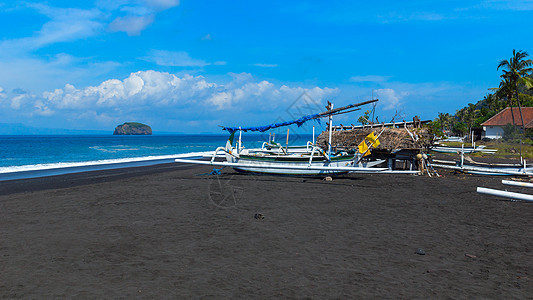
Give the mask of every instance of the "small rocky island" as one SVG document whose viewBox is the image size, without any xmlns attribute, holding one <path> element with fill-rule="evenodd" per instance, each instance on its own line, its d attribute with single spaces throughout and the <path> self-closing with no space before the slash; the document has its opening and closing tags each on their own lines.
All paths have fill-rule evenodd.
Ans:
<svg viewBox="0 0 533 300">
<path fill-rule="evenodd" d="M 141 123 L 133 122 L 127 122 L 123 124 L 116 127 L 114 131 L 113 135 L 150 135 L 152 134 L 152 130 L 150 126 Z"/>
</svg>

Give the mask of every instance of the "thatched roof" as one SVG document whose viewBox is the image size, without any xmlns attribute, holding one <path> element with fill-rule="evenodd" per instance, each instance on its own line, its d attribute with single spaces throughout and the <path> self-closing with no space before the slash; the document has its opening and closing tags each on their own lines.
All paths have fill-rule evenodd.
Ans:
<svg viewBox="0 0 533 300">
<path fill-rule="evenodd" d="M 376 149 L 391 151 L 401 149 L 419 150 L 427 148 L 432 145 L 432 139 L 433 135 L 429 133 L 428 128 L 409 128 L 409 132 L 404 128 L 384 128 L 379 138 L 380 144 Z M 360 129 L 337 131 L 332 132 L 332 146 L 348 150 L 355 149 L 364 138 L 374 130 L 376 136 L 381 132 L 382 128 L 360 128 Z M 324 130 L 317 139 L 317 144 L 324 149 L 327 149 L 328 137 L 328 132 Z"/>
</svg>

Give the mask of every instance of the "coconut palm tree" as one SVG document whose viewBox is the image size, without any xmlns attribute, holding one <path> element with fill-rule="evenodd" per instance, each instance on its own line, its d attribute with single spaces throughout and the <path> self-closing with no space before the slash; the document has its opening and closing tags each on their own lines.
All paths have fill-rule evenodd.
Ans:
<svg viewBox="0 0 533 300">
<path fill-rule="evenodd" d="M 525 128 L 522 114 L 520 101 L 519 96 L 519 83 L 525 84 L 527 88 L 533 86 L 533 82 L 531 80 L 527 75 L 533 71 L 533 68 L 529 67 L 533 64 L 533 60 L 529 59 L 525 59 L 530 55 L 524 51 L 517 51 L 513 49 L 513 56 L 508 60 L 501 60 L 497 68 L 498 71 L 501 67 L 504 73 L 500 76 L 503 80 L 507 79 L 514 90 L 519 109 L 522 125 L 523 131 L 525 134 Z"/>
<path fill-rule="evenodd" d="M 496 97 L 502 99 L 507 99 L 509 106 L 511 110 L 511 114 L 513 123 L 513 126 L 516 126 L 514 114 L 513 109 L 512 97 L 514 92 L 514 87 L 509 78 L 505 77 L 502 77 L 502 80 L 498 88 L 494 88 Z"/>
<path fill-rule="evenodd" d="M 471 134 L 475 119 L 476 119 L 479 113 L 479 109 L 476 108 L 476 105 L 470 103 L 469 102 L 468 107 L 466 107 L 465 115 L 464 117 L 466 122 L 465 122 L 468 126 L 468 130 L 469 130 L 468 134 L 470 135 Z"/>
<path fill-rule="evenodd" d="M 438 121 L 441 126 L 441 129 L 448 134 L 452 126 L 451 127 L 452 121 L 452 116 L 448 113 L 438 113 Z"/>
</svg>

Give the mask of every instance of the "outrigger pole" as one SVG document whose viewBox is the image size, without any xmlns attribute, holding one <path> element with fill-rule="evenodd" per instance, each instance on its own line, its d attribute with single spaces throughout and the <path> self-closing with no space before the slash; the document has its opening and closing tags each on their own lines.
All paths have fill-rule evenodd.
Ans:
<svg viewBox="0 0 533 300">
<path fill-rule="evenodd" d="M 274 128 L 296 124 L 300 126 L 304 123 L 310 120 L 319 118 L 333 116 L 333 115 L 345 113 L 343 111 L 360 106 L 380 101 L 377 99 L 367 101 L 363 102 L 349 105 L 335 109 L 328 110 L 328 111 L 317 114 L 309 115 L 304 116 L 296 120 L 279 123 L 276 123 L 263 126 L 253 127 L 229 127 L 221 126 L 223 130 L 227 130 L 229 133 L 234 132 L 238 130 L 243 131 L 257 131 L 264 132 Z M 358 110 L 355 109 L 351 111 Z"/>
<path fill-rule="evenodd" d="M 336 114 L 339 112 L 352 108 L 368 104 L 373 103 L 379 101 L 379 99 L 375 99 L 371 100 L 359 103 L 353 104 L 335 109 L 332 109 L 322 113 L 319 113 L 317 117 L 323 117 L 331 115 Z"/>
</svg>

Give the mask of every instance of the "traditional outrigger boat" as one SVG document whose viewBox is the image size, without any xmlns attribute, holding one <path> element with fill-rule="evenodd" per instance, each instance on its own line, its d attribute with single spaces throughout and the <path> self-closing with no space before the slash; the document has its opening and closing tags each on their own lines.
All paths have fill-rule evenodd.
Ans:
<svg viewBox="0 0 533 300">
<path fill-rule="evenodd" d="M 372 147 L 379 144 L 378 136 L 370 135 L 361 144 L 364 151 L 357 149 L 350 151 L 333 151 L 331 144 L 332 116 L 357 110 L 356 107 L 379 101 L 375 99 L 334 109 L 332 104 L 328 103 L 327 112 L 305 116 L 297 120 L 258 127 L 222 127 L 231 133 L 225 147 L 218 147 L 209 161 L 181 159 L 174 160 L 180 163 L 188 163 L 231 167 L 240 172 L 247 172 L 288 175 L 305 175 L 316 176 L 333 174 L 358 173 L 418 173 L 418 171 L 393 171 L 386 168 L 375 167 L 385 160 L 370 160 L 365 157 Z M 328 149 L 323 149 L 312 142 L 308 142 L 306 146 L 285 147 L 270 141 L 260 148 L 248 149 L 242 146 L 242 131 L 258 131 L 263 132 L 274 128 L 296 124 L 300 126 L 306 121 L 325 117 L 329 118 L 329 140 Z M 235 134 L 239 130 L 239 140 L 233 147 Z M 220 152 L 227 161 L 215 161 L 216 157 L 220 157 Z"/>
<path fill-rule="evenodd" d="M 500 175 L 509 176 L 514 175 L 529 176 L 533 176 L 533 166 L 527 166 L 525 159 L 521 163 L 501 164 L 477 162 L 468 156 L 467 157 L 465 152 L 461 152 L 460 160 L 456 161 L 451 161 L 433 160 L 429 165 L 432 167 L 437 168 L 450 169 L 465 173 L 480 175 Z"/>
<path fill-rule="evenodd" d="M 462 152 L 468 154 L 477 152 L 493 154 L 498 151 L 496 150 L 498 149 L 489 149 L 485 147 L 487 146 L 482 145 L 470 147 L 457 147 L 438 145 L 436 145 L 431 148 L 432 151 L 442 153 L 460 153 Z"/>
</svg>

